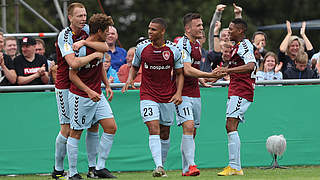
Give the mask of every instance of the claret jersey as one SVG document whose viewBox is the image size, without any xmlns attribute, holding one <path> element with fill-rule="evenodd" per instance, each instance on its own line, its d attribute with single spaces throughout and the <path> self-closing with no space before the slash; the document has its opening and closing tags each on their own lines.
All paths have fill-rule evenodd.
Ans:
<svg viewBox="0 0 320 180">
<path fill-rule="evenodd" d="M 175 78 L 172 74 L 172 70 L 182 68 L 183 64 L 181 60 L 181 52 L 172 42 L 168 41 L 161 47 L 157 48 L 153 46 L 150 40 L 145 40 L 137 45 L 135 56 L 133 62 L 133 66 L 138 67 L 142 66 L 142 74 L 140 92 L 140 100 L 151 100 L 160 103 L 166 103 L 169 101 L 176 91 Z"/>
<path fill-rule="evenodd" d="M 252 102 L 253 101 L 255 82 L 255 69 L 253 72 L 245 73 L 231 73 L 230 76 L 230 82 L 228 92 L 228 97 L 233 96 L 238 96 L 247 99 L 247 100 Z M 234 45 L 231 52 L 231 58 L 229 64 L 229 68 L 231 68 L 241 66 L 249 63 L 252 62 L 256 63 L 256 59 L 255 59 L 253 50 L 253 46 L 249 40 L 245 39 L 243 39 L 243 40 Z"/>
</svg>

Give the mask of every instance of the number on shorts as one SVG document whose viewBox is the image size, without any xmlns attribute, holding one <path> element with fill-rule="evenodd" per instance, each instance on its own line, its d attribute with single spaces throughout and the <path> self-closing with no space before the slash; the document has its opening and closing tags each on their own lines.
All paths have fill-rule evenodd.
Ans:
<svg viewBox="0 0 320 180">
<path fill-rule="evenodd" d="M 190 112 L 188 107 L 184 107 L 186 108 L 183 108 L 184 114 L 186 115 L 190 115 Z"/>
<path fill-rule="evenodd" d="M 152 108 L 148 107 L 150 108 L 144 108 L 143 111 L 144 113 L 144 117 L 148 116 L 152 116 L 153 115 Z"/>
</svg>

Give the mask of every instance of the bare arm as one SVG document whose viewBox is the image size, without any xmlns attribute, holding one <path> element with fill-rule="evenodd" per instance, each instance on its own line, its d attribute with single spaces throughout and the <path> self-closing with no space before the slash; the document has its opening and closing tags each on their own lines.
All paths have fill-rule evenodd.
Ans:
<svg viewBox="0 0 320 180">
<path fill-rule="evenodd" d="M 255 70 L 255 63 L 253 62 L 249 62 L 249 63 L 244 65 L 232 68 L 230 68 L 226 69 L 226 71 L 228 74 L 233 73 L 247 73 L 251 72 Z"/>
<path fill-rule="evenodd" d="M 242 18 L 242 9 L 239 5 L 238 7 L 234 2 L 233 4 L 234 10 L 235 18 Z"/>
<path fill-rule="evenodd" d="M 138 70 L 139 72 L 139 67 L 131 66 L 131 69 L 130 67 L 128 78 L 126 82 L 121 91 L 123 93 L 128 90 L 128 89 L 130 85 L 134 88 L 135 88 L 134 85 L 133 80 L 136 78 L 137 74 Z"/>
<path fill-rule="evenodd" d="M 219 74 L 215 71 L 209 72 L 211 73 L 201 71 L 197 69 L 192 67 L 190 62 L 185 62 L 184 65 L 184 75 L 187 76 L 193 77 L 196 78 L 210 78 L 219 77 Z"/>
<path fill-rule="evenodd" d="M 77 69 L 87 64 L 91 61 L 95 59 L 96 58 L 101 59 L 103 57 L 103 53 L 99 52 L 95 52 L 87 56 L 81 57 L 75 57 L 75 55 L 74 53 L 66 55 L 65 58 L 65 59 L 69 65 L 72 69 Z"/>
<path fill-rule="evenodd" d="M 308 50 L 312 50 L 313 48 L 312 44 L 311 43 L 307 37 L 305 33 L 306 24 L 305 20 L 303 23 L 302 21 L 302 26 L 300 32 L 300 33 L 302 37 L 305 42 L 306 48 Z"/>
<path fill-rule="evenodd" d="M 31 75 L 27 76 L 18 76 L 17 81 L 18 85 L 24 85 L 29 83 L 35 79 L 40 77 L 40 75 L 38 72 Z"/>
<path fill-rule="evenodd" d="M 45 74 L 41 75 L 41 79 L 44 84 L 48 84 L 49 80 L 49 73 L 48 72 L 44 72 L 44 73 Z"/>
<path fill-rule="evenodd" d="M 105 85 L 106 89 L 105 87 L 107 97 L 108 99 L 108 101 L 112 101 L 113 96 L 113 92 L 109 84 L 109 82 L 107 78 L 107 74 L 105 69 L 103 65 L 102 68 L 103 68 L 102 73 L 102 80 Z"/>
<path fill-rule="evenodd" d="M 176 105 L 178 105 L 182 103 L 182 92 L 184 81 L 183 68 L 178 68 L 180 69 L 175 69 L 176 73 L 176 85 L 177 89 L 176 92 L 169 101 L 169 102 L 173 102 Z"/>
<path fill-rule="evenodd" d="M 219 52 L 221 51 L 220 42 L 220 38 L 215 36 L 219 36 L 219 31 L 221 27 L 221 22 L 219 21 L 217 21 L 215 25 L 214 32 L 215 37 L 214 38 L 214 50 L 215 52 Z"/>
<path fill-rule="evenodd" d="M 0 56 L 0 65 L 3 71 L 5 76 L 11 84 L 15 84 L 17 80 L 17 75 L 14 69 L 9 70 L 4 63 L 4 61 L 3 56 Z"/>
<path fill-rule="evenodd" d="M 75 42 L 72 46 L 73 50 L 78 50 L 83 46 L 87 46 L 96 50 L 96 51 L 103 52 L 107 52 L 109 49 L 109 47 L 106 42 L 94 41 L 88 40 L 88 39 L 86 40 L 82 40 Z"/>
<path fill-rule="evenodd" d="M 214 33 L 214 29 L 216 22 L 216 21 L 220 21 L 221 19 L 222 13 L 224 9 L 226 6 L 227 5 L 220 4 L 216 6 L 216 9 L 211 21 L 209 31 L 208 37 L 209 35 L 208 41 L 209 47 L 209 51 L 212 51 L 214 47 L 214 35 L 213 37 Z"/>
<path fill-rule="evenodd" d="M 287 34 L 286 36 L 280 45 L 280 51 L 284 53 L 286 52 L 288 46 L 289 40 L 292 34 L 291 25 L 289 21 L 286 21 L 287 30 Z"/>
<path fill-rule="evenodd" d="M 100 95 L 94 91 L 89 88 L 88 86 L 83 83 L 77 74 L 78 70 L 71 69 L 70 71 L 69 69 L 69 78 L 73 84 L 74 84 L 81 90 L 87 93 L 89 97 L 92 101 L 97 102 L 100 100 Z"/>
</svg>

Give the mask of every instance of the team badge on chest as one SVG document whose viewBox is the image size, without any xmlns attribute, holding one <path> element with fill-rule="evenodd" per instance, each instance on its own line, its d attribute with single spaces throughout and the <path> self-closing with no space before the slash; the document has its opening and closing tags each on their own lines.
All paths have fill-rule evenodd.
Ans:
<svg viewBox="0 0 320 180">
<path fill-rule="evenodd" d="M 168 51 L 163 51 L 162 54 L 164 59 L 167 60 L 170 58 L 170 52 Z"/>
</svg>

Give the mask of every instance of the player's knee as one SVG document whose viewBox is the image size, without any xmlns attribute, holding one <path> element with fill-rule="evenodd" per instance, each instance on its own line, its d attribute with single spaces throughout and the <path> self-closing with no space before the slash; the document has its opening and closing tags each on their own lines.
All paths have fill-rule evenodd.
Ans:
<svg viewBox="0 0 320 180">
<path fill-rule="evenodd" d="M 187 121 L 183 123 L 183 132 L 189 134 L 193 134 L 194 132 L 194 122 L 192 121 Z"/>
</svg>

